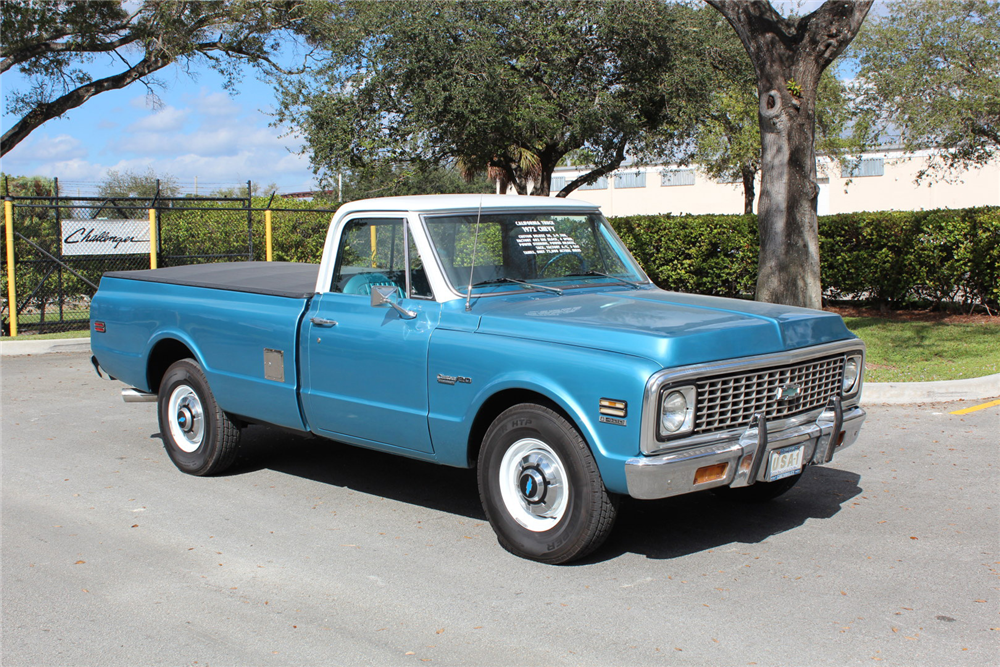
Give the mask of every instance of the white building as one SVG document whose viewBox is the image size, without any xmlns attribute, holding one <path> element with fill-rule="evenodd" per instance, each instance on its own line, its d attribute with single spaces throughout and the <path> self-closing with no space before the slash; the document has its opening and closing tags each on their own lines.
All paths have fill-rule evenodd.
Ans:
<svg viewBox="0 0 1000 667">
<path fill-rule="evenodd" d="M 914 182 L 919 171 L 928 164 L 929 153 L 906 153 L 900 150 L 865 153 L 861 160 L 842 164 L 824 157 L 817 160 L 819 189 L 818 214 L 823 215 L 849 212 L 883 210 L 919 210 L 981 206 L 1000 206 L 1000 159 L 983 168 L 963 172 L 960 176 L 946 180 L 927 178 L 918 186 Z M 719 183 L 696 169 L 655 165 L 642 167 L 623 167 L 592 185 L 579 188 L 571 193 L 570 197 L 599 204 L 606 216 L 619 216 L 666 213 L 681 214 L 738 214 L 744 212 L 742 182 Z M 577 167 L 562 167 L 555 170 L 551 186 L 553 194 L 587 170 Z M 759 174 L 756 193 L 759 197 Z"/>
</svg>

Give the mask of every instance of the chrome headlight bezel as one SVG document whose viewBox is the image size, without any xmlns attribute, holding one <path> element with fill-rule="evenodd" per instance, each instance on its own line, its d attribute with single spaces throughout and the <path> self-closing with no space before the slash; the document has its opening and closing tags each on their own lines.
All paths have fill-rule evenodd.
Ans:
<svg viewBox="0 0 1000 667">
<path fill-rule="evenodd" d="M 689 434 L 693 431 L 697 394 L 695 385 L 685 385 L 665 388 L 661 391 L 658 404 L 657 417 L 657 427 L 658 439 L 663 440 L 671 439 Z M 676 426 L 672 431 L 664 423 L 665 413 L 668 403 L 674 405 L 669 414 Z"/>
<path fill-rule="evenodd" d="M 856 395 L 861 388 L 864 366 L 864 360 L 862 354 L 853 354 L 847 356 L 845 360 L 841 391 L 844 397 L 848 397 Z"/>
</svg>

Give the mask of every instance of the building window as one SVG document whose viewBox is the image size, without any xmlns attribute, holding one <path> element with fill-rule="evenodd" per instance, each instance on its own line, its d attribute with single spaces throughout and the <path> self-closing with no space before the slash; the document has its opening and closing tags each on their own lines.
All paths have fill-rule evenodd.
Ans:
<svg viewBox="0 0 1000 667">
<path fill-rule="evenodd" d="M 686 186 L 695 184 L 695 173 L 693 169 L 680 169 L 676 170 L 668 170 L 661 172 L 661 186 Z"/>
<path fill-rule="evenodd" d="M 841 166 L 841 178 L 850 178 L 880 176 L 884 175 L 884 158 L 866 158 L 859 160 L 846 160 Z"/>
<path fill-rule="evenodd" d="M 608 179 L 604 176 L 600 176 L 594 183 L 582 185 L 577 189 L 581 190 L 603 190 L 608 188 Z"/>
<path fill-rule="evenodd" d="M 552 176 L 550 182 L 550 192 L 559 192 L 565 187 L 566 183 L 566 176 Z"/>
<path fill-rule="evenodd" d="M 615 189 L 628 188 L 644 188 L 646 184 L 646 176 L 645 172 L 633 172 L 629 173 L 623 173 L 615 175 Z"/>
</svg>

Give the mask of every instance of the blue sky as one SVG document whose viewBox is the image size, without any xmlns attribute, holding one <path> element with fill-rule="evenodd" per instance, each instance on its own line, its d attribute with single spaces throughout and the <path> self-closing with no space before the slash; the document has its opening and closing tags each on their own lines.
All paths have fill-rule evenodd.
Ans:
<svg viewBox="0 0 1000 667">
<path fill-rule="evenodd" d="M 307 157 L 295 154 L 301 143 L 278 128 L 269 127 L 275 96 L 271 84 L 257 80 L 257 73 L 248 66 L 234 96 L 223 90 L 223 78 L 205 65 L 194 69 L 194 79 L 175 66 L 158 72 L 160 107 L 154 107 L 141 84 L 100 94 L 60 118 L 44 124 L 2 158 L 2 171 L 8 174 L 58 177 L 63 192 L 89 194 L 110 169 L 144 172 L 151 167 L 157 174 L 170 174 L 185 192 L 194 192 L 196 178 L 200 195 L 225 186 L 245 185 L 248 179 L 263 186 L 276 183 L 280 192 L 305 191 L 315 187 Z M 2 86 L 4 91 L 20 88 L 25 80 L 13 69 L 3 75 Z M 17 119 L 3 113 L 3 128 L 9 127 Z"/>
</svg>

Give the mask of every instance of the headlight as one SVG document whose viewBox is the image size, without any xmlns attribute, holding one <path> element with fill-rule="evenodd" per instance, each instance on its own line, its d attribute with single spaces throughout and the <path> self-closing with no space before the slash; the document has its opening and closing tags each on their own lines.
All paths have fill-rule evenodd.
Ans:
<svg viewBox="0 0 1000 667">
<path fill-rule="evenodd" d="M 845 395 L 854 393 L 858 387 L 861 371 L 862 358 L 858 356 L 847 357 L 845 365 L 842 389 Z"/>
<path fill-rule="evenodd" d="M 689 386 L 668 390 L 663 394 L 660 406 L 659 425 L 660 435 L 666 437 L 687 433 L 693 430 L 695 401 L 696 392 L 694 386 Z"/>
</svg>

